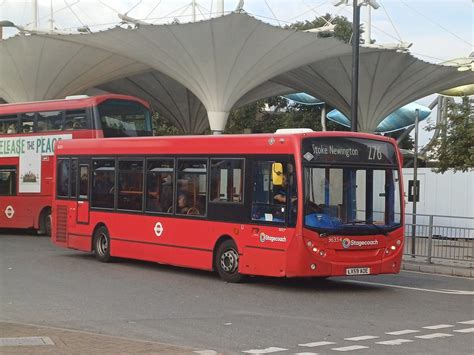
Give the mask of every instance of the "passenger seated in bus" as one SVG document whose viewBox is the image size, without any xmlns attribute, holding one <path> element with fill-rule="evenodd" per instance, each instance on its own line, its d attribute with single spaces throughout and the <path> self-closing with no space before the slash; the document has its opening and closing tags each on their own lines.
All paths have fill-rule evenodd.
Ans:
<svg viewBox="0 0 474 355">
<path fill-rule="evenodd" d="M 187 214 L 189 210 L 188 201 L 188 197 L 186 193 L 182 192 L 180 192 L 178 196 L 177 204 L 178 208 L 178 210 L 177 212 L 181 214 Z"/>
<path fill-rule="evenodd" d="M 10 124 L 7 131 L 7 134 L 16 134 L 17 132 L 17 128 L 16 124 Z"/>
</svg>

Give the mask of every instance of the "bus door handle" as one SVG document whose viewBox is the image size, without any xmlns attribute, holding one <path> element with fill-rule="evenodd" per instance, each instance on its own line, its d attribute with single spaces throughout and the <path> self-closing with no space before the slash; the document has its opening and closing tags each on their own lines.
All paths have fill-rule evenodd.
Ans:
<svg viewBox="0 0 474 355">
<path fill-rule="evenodd" d="M 252 228 L 252 235 L 254 236 L 258 236 L 259 234 L 259 228 Z"/>
</svg>

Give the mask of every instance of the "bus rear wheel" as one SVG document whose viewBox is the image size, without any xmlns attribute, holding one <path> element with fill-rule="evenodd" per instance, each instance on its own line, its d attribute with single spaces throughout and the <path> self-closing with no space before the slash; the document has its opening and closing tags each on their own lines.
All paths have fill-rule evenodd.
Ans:
<svg viewBox="0 0 474 355">
<path fill-rule="evenodd" d="M 238 272 L 239 262 L 239 256 L 237 248 L 235 244 L 232 240 L 227 240 L 220 244 L 216 252 L 215 265 L 219 275 L 224 281 L 233 283 L 237 283 L 243 280 L 243 276 Z"/>
<path fill-rule="evenodd" d="M 102 262 L 111 262 L 110 249 L 110 238 L 108 230 L 105 226 L 100 226 L 95 232 L 93 238 L 93 243 L 94 251 L 96 259 Z"/>
<path fill-rule="evenodd" d="M 49 208 L 45 208 L 42 212 L 40 218 L 40 220 L 38 234 L 45 235 L 49 237 L 51 236 L 51 223 L 52 225 L 51 209 Z"/>
</svg>

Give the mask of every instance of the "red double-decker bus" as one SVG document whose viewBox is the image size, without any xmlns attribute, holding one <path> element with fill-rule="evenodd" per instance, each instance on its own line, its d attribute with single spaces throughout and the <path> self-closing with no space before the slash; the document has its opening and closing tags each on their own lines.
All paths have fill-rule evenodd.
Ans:
<svg viewBox="0 0 474 355">
<path fill-rule="evenodd" d="M 56 190 L 53 208 L 53 226 L 52 241 L 59 246 L 95 253 L 97 259 L 106 263 L 113 257 L 131 258 L 185 267 L 217 271 L 224 280 L 237 283 L 245 275 L 260 275 L 284 277 L 312 277 L 399 273 L 404 239 L 401 156 L 395 142 L 388 138 L 367 134 L 343 132 L 308 132 L 300 133 L 182 137 L 60 141 L 55 152 L 55 176 Z"/>
<path fill-rule="evenodd" d="M 0 105 L 0 228 L 35 228 L 41 233 L 50 234 L 51 226 L 50 218 L 53 189 L 53 158 L 55 143 L 60 140 L 83 138 L 128 137 L 152 135 L 151 119 L 148 103 L 130 96 L 108 94 L 94 97 L 83 96 L 73 96 L 63 100 L 57 100 Z"/>
</svg>

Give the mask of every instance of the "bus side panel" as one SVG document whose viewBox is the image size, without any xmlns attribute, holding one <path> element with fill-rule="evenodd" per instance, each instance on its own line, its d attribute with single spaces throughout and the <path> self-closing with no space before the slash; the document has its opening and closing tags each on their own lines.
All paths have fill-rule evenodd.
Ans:
<svg viewBox="0 0 474 355">
<path fill-rule="evenodd" d="M 212 270 L 212 254 L 216 236 L 210 229 L 210 225 L 197 218 L 171 218 L 164 216 L 145 216 L 140 214 L 111 213 L 91 210 L 91 228 L 103 223 L 107 228 L 111 239 L 110 251 L 113 256 L 143 260 L 194 268 Z"/>
<path fill-rule="evenodd" d="M 283 228 L 272 225 L 243 225 L 242 235 L 246 235 L 241 240 L 244 247 L 239 249 L 241 254 L 239 266 L 239 272 L 243 274 L 260 275 L 281 277 L 286 276 L 286 256 L 288 247 L 294 238 L 295 232 L 295 228 Z"/>
</svg>

